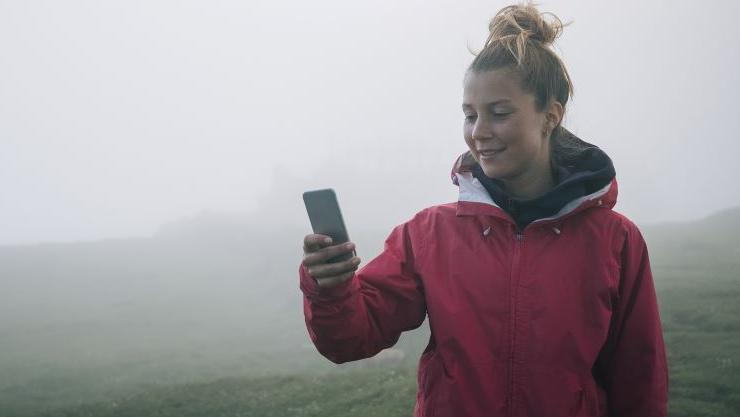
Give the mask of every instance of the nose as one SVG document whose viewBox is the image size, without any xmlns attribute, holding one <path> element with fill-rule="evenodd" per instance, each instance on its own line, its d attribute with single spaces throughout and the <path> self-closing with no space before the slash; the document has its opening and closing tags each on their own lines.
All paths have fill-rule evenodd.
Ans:
<svg viewBox="0 0 740 417">
<path fill-rule="evenodd" d="M 475 122 L 472 129 L 471 135 L 473 140 L 477 141 L 481 141 L 489 139 L 493 136 L 490 128 L 481 117 L 478 117 Z"/>
</svg>

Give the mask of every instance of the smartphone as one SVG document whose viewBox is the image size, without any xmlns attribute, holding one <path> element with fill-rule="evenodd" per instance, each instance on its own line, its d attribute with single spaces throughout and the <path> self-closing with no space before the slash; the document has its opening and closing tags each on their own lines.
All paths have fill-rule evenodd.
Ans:
<svg viewBox="0 0 740 417">
<path fill-rule="evenodd" d="M 309 191 L 303 193 L 303 198 L 312 228 L 315 234 L 321 234 L 330 236 L 333 241 L 332 245 L 336 245 L 348 242 L 349 238 L 338 203 L 336 195 L 333 189 L 323 189 L 319 190 Z M 348 260 L 357 254 L 353 251 L 329 259 L 327 263 L 333 263 Z"/>
</svg>

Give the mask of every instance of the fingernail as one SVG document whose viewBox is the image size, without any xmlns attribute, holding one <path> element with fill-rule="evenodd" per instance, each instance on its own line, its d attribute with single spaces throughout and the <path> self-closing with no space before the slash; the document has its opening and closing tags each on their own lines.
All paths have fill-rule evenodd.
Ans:
<svg viewBox="0 0 740 417">
<path fill-rule="evenodd" d="M 354 264 L 356 265 L 360 263 L 361 259 L 356 257 L 353 261 L 353 265 Z"/>
<path fill-rule="evenodd" d="M 326 244 L 330 244 L 332 243 L 332 239 L 330 237 L 326 237 L 324 240 L 325 245 Z"/>
<path fill-rule="evenodd" d="M 352 249 L 354 248 L 354 244 L 352 243 L 349 243 L 345 244 L 345 247 L 348 249 Z"/>
</svg>

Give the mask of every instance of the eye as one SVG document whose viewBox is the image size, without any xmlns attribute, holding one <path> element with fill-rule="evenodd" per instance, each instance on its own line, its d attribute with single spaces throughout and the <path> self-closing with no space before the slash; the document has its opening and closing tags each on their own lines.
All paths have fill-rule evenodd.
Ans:
<svg viewBox="0 0 740 417">
<path fill-rule="evenodd" d="M 493 116 L 499 118 L 503 118 L 511 114 L 511 112 L 505 113 L 494 113 L 496 112 L 492 113 Z"/>
<path fill-rule="evenodd" d="M 468 122 L 473 122 L 476 118 L 477 116 L 473 114 L 466 114 L 465 117 L 465 121 Z"/>
</svg>

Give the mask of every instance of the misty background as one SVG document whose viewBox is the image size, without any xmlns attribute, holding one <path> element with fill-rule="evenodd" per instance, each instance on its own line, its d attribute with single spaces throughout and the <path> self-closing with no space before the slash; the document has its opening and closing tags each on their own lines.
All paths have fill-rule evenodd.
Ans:
<svg viewBox="0 0 740 417">
<path fill-rule="evenodd" d="M 380 251 L 390 229 L 427 206 L 457 200 L 457 189 L 450 181 L 451 164 L 466 148 L 462 135 L 462 83 L 464 71 L 487 36 L 488 20 L 508 2 L 412 1 L 343 2 L 339 1 L 0 1 L 0 416 L 244 415 L 409 415 L 415 398 L 416 362 L 429 337 L 427 325 L 404 335 L 388 356 L 334 367 L 312 347 L 304 325 L 297 273 L 303 236 L 311 231 L 300 194 L 307 189 L 335 187 L 349 232 L 364 263 Z M 649 245 L 671 368 L 671 417 L 739 415 L 740 411 L 740 275 L 740 193 L 735 169 L 740 139 L 733 124 L 739 91 L 738 2 L 598 1 L 544 1 L 538 7 L 572 23 L 555 45 L 575 83 L 575 96 L 568 106 L 563 126 L 602 148 L 614 159 L 620 191 L 616 208 L 640 225 Z"/>
<path fill-rule="evenodd" d="M 275 227 L 288 223 L 309 230 L 300 195 L 305 189 L 335 187 L 350 230 L 365 226 L 389 230 L 427 205 L 456 200 L 456 189 L 448 180 L 453 159 L 463 151 L 461 98 L 463 74 L 472 57 L 466 48 L 479 49 L 487 35 L 487 22 L 506 2 L 476 1 L 166 1 L 0 1 L 0 244 L 7 245 L 152 235 L 162 224 L 205 211 L 248 213 L 270 206 L 261 223 Z M 690 1 L 548 1 L 539 9 L 556 13 L 563 21 L 573 21 L 555 45 L 574 81 L 575 93 L 563 124 L 585 139 L 605 149 L 615 162 L 621 191 L 617 209 L 640 224 L 701 218 L 722 208 L 740 205 L 735 162 L 740 146 L 734 120 L 740 88 L 737 18 L 740 4 L 730 0 L 697 3 Z M 300 235 L 284 244 L 299 246 Z"/>
</svg>

